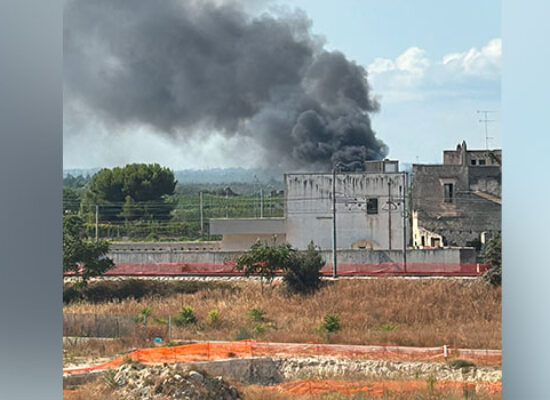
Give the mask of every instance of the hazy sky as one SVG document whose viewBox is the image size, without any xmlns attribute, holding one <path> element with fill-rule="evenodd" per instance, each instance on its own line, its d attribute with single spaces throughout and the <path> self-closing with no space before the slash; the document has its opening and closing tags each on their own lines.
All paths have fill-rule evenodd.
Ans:
<svg viewBox="0 0 550 400">
<path fill-rule="evenodd" d="M 389 148 L 389 157 L 405 162 L 440 162 L 442 150 L 454 148 L 459 141 L 466 140 L 470 148 L 485 148 L 485 131 L 476 110 L 493 110 L 489 122 L 490 147 L 500 147 L 500 71 L 501 59 L 500 0 L 449 2 L 414 0 L 341 0 L 337 2 L 322 2 L 310 0 L 246 2 L 253 5 L 255 13 L 280 7 L 301 8 L 312 22 L 312 33 L 324 36 L 326 49 L 342 51 L 346 56 L 367 69 L 371 92 L 380 102 L 380 111 L 372 115 L 372 126 L 377 135 Z M 147 127 L 108 127 L 85 107 L 64 105 L 64 168 L 112 167 L 132 162 L 156 162 L 174 169 L 241 166 L 250 167 L 261 161 L 262 155 L 251 140 L 220 135 L 179 139 L 157 134 Z"/>
</svg>

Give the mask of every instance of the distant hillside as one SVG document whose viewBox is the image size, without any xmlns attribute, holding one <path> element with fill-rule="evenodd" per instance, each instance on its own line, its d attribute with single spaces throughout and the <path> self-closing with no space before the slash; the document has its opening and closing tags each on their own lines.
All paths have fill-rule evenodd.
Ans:
<svg viewBox="0 0 550 400">
<path fill-rule="evenodd" d="M 283 177 L 282 173 L 266 169 L 225 168 L 216 168 L 205 170 L 182 170 L 174 171 L 177 180 L 182 183 L 211 183 L 215 184 L 230 183 L 267 183 L 271 181 L 282 182 Z"/>
<path fill-rule="evenodd" d="M 102 168 L 92 168 L 90 169 L 64 169 L 63 172 L 63 178 L 68 177 L 66 176 L 70 175 L 74 177 L 82 176 L 84 177 L 89 176 L 93 176 L 96 172 L 100 170 Z"/>
</svg>

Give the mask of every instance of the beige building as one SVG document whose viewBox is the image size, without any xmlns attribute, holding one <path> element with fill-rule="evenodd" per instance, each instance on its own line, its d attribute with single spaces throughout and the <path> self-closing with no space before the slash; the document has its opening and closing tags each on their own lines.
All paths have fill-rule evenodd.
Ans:
<svg viewBox="0 0 550 400">
<path fill-rule="evenodd" d="M 285 218 L 214 218 L 210 220 L 210 234 L 222 235 L 222 243 L 221 248 L 224 250 L 243 250 L 251 247 L 258 240 L 275 244 L 286 242 Z"/>
</svg>

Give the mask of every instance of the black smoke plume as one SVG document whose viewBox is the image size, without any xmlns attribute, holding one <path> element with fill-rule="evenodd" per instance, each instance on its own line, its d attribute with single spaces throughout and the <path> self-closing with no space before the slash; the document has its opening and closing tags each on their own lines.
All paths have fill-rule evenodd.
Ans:
<svg viewBox="0 0 550 400">
<path fill-rule="evenodd" d="M 99 119 L 112 126 L 145 126 L 169 135 L 204 135 L 208 132 L 220 132 L 228 137 L 237 135 L 250 137 L 264 149 L 266 164 L 285 168 L 328 169 L 337 162 L 350 169 L 362 169 L 364 160 L 382 159 L 387 153 L 387 147 L 374 134 L 368 114 L 378 110 L 378 103 L 371 98 L 364 68 L 349 60 L 341 52 L 324 50 L 322 39 L 310 33 L 310 22 L 304 13 L 299 11 L 250 15 L 235 2 L 167 0 L 68 0 L 64 10 L 64 94 L 65 104 L 75 101 L 86 105 Z M 245 151 L 240 155 L 228 154 L 228 157 L 244 157 Z"/>
</svg>

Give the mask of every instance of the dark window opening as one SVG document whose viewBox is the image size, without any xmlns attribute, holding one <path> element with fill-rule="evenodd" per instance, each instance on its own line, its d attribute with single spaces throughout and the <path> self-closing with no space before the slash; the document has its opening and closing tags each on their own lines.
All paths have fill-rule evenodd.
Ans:
<svg viewBox="0 0 550 400">
<path fill-rule="evenodd" d="M 378 213 L 378 199 L 376 198 L 369 198 L 368 200 L 367 198 L 366 207 L 367 215 L 379 214 Z"/>
<path fill-rule="evenodd" d="M 425 245 L 425 236 L 421 236 L 421 246 L 424 247 Z"/>
<path fill-rule="evenodd" d="M 444 201 L 447 203 L 451 203 L 453 202 L 454 194 L 454 185 L 451 183 L 447 184 L 444 184 Z"/>
<path fill-rule="evenodd" d="M 485 165 L 486 164 L 486 160 L 482 159 L 483 160 L 479 160 L 479 165 Z"/>
<path fill-rule="evenodd" d="M 471 161 L 471 165 L 476 165 L 476 161 L 478 160 L 472 159 Z"/>
</svg>

